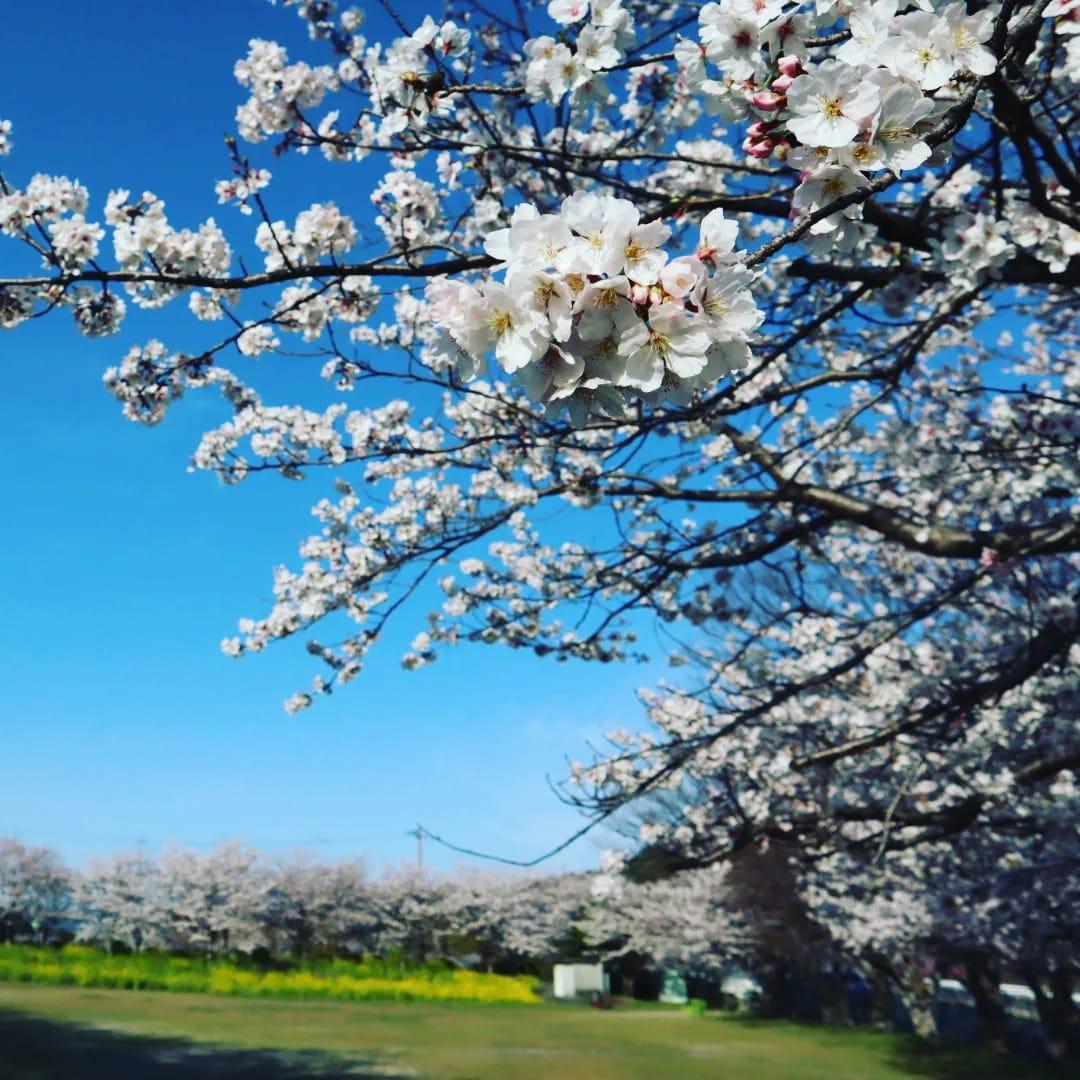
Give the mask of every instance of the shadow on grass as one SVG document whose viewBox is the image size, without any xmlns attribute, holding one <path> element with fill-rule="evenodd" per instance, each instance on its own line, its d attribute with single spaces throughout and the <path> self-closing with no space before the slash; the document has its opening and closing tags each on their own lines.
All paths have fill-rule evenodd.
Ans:
<svg viewBox="0 0 1080 1080">
<path fill-rule="evenodd" d="M 0 1011 L 0 1079 L 5 1080 L 215 1080 L 219 1078 L 245 1078 L 249 1080 L 303 1080 L 317 1077 L 326 1080 L 360 1080 L 377 1077 L 381 1080 L 402 1080 L 416 1075 L 380 1066 L 375 1061 L 347 1060 L 317 1052 L 295 1052 L 229 1048 L 176 1039 L 131 1035 L 68 1023 L 55 1022 L 15 1012 Z"/>
<path fill-rule="evenodd" d="M 745 1016 L 728 1016 L 725 1021 L 764 1033 L 768 1028 L 797 1030 L 802 1038 L 811 1037 L 822 1046 L 835 1045 L 839 1039 L 849 1043 L 860 1042 L 868 1048 L 881 1047 L 881 1058 L 910 1077 L 922 1080 L 1064 1080 L 1078 1076 L 1074 1062 L 1067 1066 L 1020 1054 L 999 1054 L 989 1050 L 962 1046 L 942 1041 L 877 1031 L 866 1027 L 838 1027 L 807 1022 L 799 1023 L 788 1020 L 774 1020 Z M 878 1040 L 888 1040 L 884 1048 Z"/>
<path fill-rule="evenodd" d="M 893 1064 L 906 1070 L 910 1075 L 931 1080 L 1027 1080 L 1063 1080 L 1078 1075 L 1064 1066 L 1018 1054 L 999 1054 L 989 1050 L 964 1048 L 943 1043 L 921 1040 L 908 1036 L 899 1039 L 891 1058 Z"/>
</svg>

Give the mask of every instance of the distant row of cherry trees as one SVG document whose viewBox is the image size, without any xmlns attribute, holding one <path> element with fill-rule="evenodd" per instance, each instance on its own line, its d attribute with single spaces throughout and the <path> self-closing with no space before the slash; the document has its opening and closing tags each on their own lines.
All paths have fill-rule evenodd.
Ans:
<svg viewBox="0 0 1080 1080">
<path fill-rule="evenodd" d="M 474 875 L 446 879 L 406 868 L 373 878 L 359 860 L 323 863 L 305 855 L 274 860 L 249 847 L 228 843 L 204 852 L 171 846 L 154 858 L 142 852 L 122 853 L 92 863 L 81 873 L 67 868 L 53 850 L 0 839 L 0 935 L 9 940 L 62 940 L 67 936 L 108 949 L 137 951 L 156 949 L 195 954 L 254 954 L 281 959 L 321 954 L 402 954 L 416 960 L 474 952 L 476 962 L 488 965 L 512 954 L 523 960 L 552 956 L 587 901 L 589 884 L 585 874 L 525 880 Z"/>
<path fill-rule="evenodd" d="M 399 957 L 405 962 L 440 961 L 497 972 L 542 972 L 556 960 L 605 960 L 630 990 L 634 979 L 662 967 L 678 967 L 714 996 L 733 967 L 754 975 L 761 986 L 760 1008 L 776 1014 L 798 1013 L 802 1007 L 791 995 L 794 985 L 809 993 L 821 1017 L 845 1019 L 851 978 L 858 974 L 872 990 L 876 1017 L 891 1020 L 898 1000 L 924 1035 L 934 1032 L 933 1005 L 937 983 L 943 977 L 959 978 L 969 987 L 988 1035 L 1003 1033 L 1007 1017 L 996 987 L 1002 977 L 1020 978 L 1033 987 L 1044 1026 L 1058 1047 L 1067 1047 L 1074 1009 L 1067 964 L 1045 967 L 1019 963 L 949 938 L 944 922 L 917 936 L 914 917 L 886 919 L 887 895 L 867 899 L 841 932 L 829 920 L 832 908 L 815 890 L 813 874 L 799 873 L 795 852 L 774 844 L 709 869 L 670 873 L 640 857 L 627 864 L 609 855 L 598 872 L 530 875 L 467 871 L 442 876 L 407 867 L 372 876 L 360 860 L 321 862 L 305 854 L 278 859 L 232 842 L 204 852 L 171 846 L 154 857 L 140 852 L 117 854 L 74 872 L 51 849 L 0 838 L 0 939 L 57 943 L 73 939 L 113 951 L 163 950 L 194 955 L 247 956 L 258 962 L 288 962 L 317 956 L 364 955 Z"/>
</svg>

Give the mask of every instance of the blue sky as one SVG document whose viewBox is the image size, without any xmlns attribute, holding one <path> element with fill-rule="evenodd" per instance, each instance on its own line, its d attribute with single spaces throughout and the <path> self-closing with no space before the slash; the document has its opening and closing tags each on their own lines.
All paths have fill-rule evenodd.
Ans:
<svg viewBox="0 0 1080 1080">
<path fill-rule="evenodd" d="M 101 385 L 101 372 L 132 344 L 155 335 L 182 347 L 198 329 L 180 308 L 129 320 L 117 338 L 88 343 L 60 316 L 0 336 L 4 377 L 0 421 L 10 449 L 0 483 L 0 580 L 5 618 L 0 621 L 0 733 L 0 833 L 54 846 L 75 865 L 116 850 L 175 841 L 202 846 L 238 838 L 275 852 L 304 847 L 324 857 L 365 855 L 374 867 L 414 857 L 415 843 L 404 834 L 416 822 L 471 847 L 527 858 L 564 839 L 581 821 L 549 792 L 545 776 L 562 777 L 565 753 L 579 756 L 604 727 L 637 725 L 641 713 L 632 691 L 656 677 L 643 667 L 554 666 L 504 649 L 462 648 L 416 674 L 402 671 L 397 662 L 423 615 L 399 623 L 352 687 L 293 719 L 280 703 L 316 673 L 300 642 L 237 662 L 217 650 L 240 616 L 265 612 L 275 563 L 296 563 L 296 545 L 309 531 L 316 486 L 265 475 L 232 489 L 185 468 L 213 407 L 188 400 L 155 430 L 129 424 Z M 5 12 L 5 65 L 0 70 L 0 116 L 14 121 L 15 152 L 2 166 L 17 184 L 38 170 L 78 177 L 91 191 L 91 215 L 99 217 L 109 188 L 150 189 L 165 199 L 172 223 L 193 226 L 213 214 L 232 236 L 250 229 L 250 220 L 216 203 L 212 182 L 229 174 L 222 138 L 243 95 L 231 72 L 251 36 L 270 37 L 302 56 L 312 51 L 296 15 L 258 0 L 111 0 L 107 5 L 40 0 Z M 361 221 L 377 174 L 371 169 L 288 160 L 272 163 L 271 210 L 284 218 L 329 195 Z M 594 865 L 600 841 L 584 840 L 551 864 L 553 868 Z M 284 401 L 297 375 L 283 358 L 267 377 Z M 13 242 L 0 244 L 0 272 L 23 264 Z M 429 847 L 431 864 L 448 869 L 462 860 Z M 405 2 L 397 8 L 417 22 L 427 6 Z M 387 37 L 374 4 L 369 36 Z"/>
</svg>

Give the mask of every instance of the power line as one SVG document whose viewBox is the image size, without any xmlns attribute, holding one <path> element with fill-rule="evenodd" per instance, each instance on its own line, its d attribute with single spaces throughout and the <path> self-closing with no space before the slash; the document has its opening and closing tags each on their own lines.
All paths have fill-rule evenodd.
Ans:
<svg viewBox="0 0 1080 1080">
<path fill-rule="evenodd" d="M 615 810 L 609 810 L 598 815 L 560 844 L 541 855 L 529 860 L 519 860 L 479 851 L 454 844 L 435 834 L 418 824 L 416 830 L 411 830 L 407 835 L 418 835 L 418 844 L 420 834 L 450 850 L 473 857 L 519 867 L 533 867 L 561 852 L 592 830 L 597 825 L 613 814 Z"/>
</svg>

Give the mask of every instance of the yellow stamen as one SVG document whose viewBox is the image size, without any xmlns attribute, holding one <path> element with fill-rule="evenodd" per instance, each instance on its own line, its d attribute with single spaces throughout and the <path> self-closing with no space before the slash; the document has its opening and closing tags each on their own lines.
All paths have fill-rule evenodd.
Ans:
<svg viewBox="0 0 1080 1080">
<path fill-rule="evenodd" d="M 891 127 L 883 127 L 878 130 L 878 138 L 887 142 L 913 137 L 914 133 L 913 129 L 908 126 L 895 126 Z"/>
</svg>

